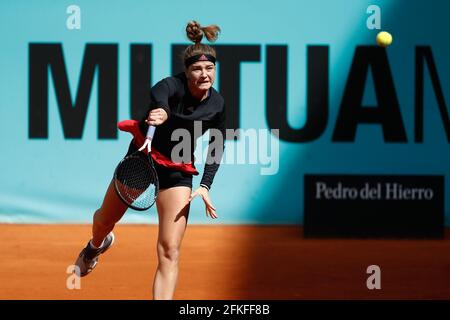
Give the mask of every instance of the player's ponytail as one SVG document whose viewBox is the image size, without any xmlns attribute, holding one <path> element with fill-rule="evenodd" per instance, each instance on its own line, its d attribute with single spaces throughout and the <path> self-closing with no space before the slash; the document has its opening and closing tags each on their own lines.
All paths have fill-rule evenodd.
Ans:
<svg viewBox="0 0 450 320">
<path fill-rule="evenodd" d="M 209 56 L 213 57 L 215 63 L 216 53 L 215 51 L 210 45 L 200 43 L 205 35 L 208 41 L 212 42 L 217 41 L 218 35 L 221 30 L 217 25 L 211 25 L 203 27 L 196 21 L 190 21 L 186 27 L 186 32 L 187 36 L 194 44 L 188 46 L 184 52 L 183 58 L 186 69 L 188 67 L 190 62 L 194 61 L 196 59 L 192 60 L 193 57 L 205 55 L 210 61 Z"/>
</svg>

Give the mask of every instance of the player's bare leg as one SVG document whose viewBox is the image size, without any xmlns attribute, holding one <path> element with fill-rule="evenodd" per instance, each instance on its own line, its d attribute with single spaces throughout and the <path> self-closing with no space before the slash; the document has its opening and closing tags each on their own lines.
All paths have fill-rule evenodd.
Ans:
<svg viewBox="0 0 450 320">
<path fill-rule="evenodd" d="M 111 232 L 116 224 L 121 218 L 127 209 L 128 208 L 118 197 L 114 188 L 114 182 L 112 181 L 108 188 L 101 207 L 95 212 L 92 230 L 93 235 L 93 239 L 89 241 L 84 249 L 79 254 L 75 264 L 78 268 L 79 276 L 87 276 L 96 267 L 100 255 L 108 250 L 114 242 L 114 234 Z"/>
<path fill-rule="evenodd" d="M 157 199 L 157 207 L 159 219 L 159 230 L 157 246 L 157 252 L 159 261 L 154 280 L 153 289 L 153 298 L 156 300 L 167 300 L 173 298 L 178 276 L 178 263 L 181 244 L 187 224 L 189 211 L 189 200 L 192 188 L 181 186 L 160 190 Z"/>
<path fill-rule="evenodd" d="M 121 201 L 116 192 L 114 186 L 114 181 L 111 181 L 106 193 L 102 204 L 100 208 L 95 212 L 93 220 L 92 235 L 92 243 L 95 247 L 99 247 L 104 239 L 113 229 L 115 225 L 122 217 L 128 208 L 126 204 Z"/>
</svg>

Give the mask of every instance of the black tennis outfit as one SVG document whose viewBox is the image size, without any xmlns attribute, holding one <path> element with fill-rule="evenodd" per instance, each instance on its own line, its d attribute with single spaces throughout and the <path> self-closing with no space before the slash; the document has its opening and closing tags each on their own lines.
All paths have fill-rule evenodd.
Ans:
<svg viewBox="0 0 450 320">
<path fill-rule="evenodd" d="M 183 72 L 174 76 L 163 79 L 151 88 L 151 98 L 150 105 L 145 117 L 139 122 L 140 130 L 145 135 L 149 126 L 145 122 L 150 111 L 158 108 L 162 108 L 167 112 L 168 118 L 164 123 L 156 127 L 155 133 L 152 142 L 152 147 L 168 158 L 171 159 L 172 149 L 181 141 L 172 141 L 171 137 L 174 130 L 181 128 L 186 129 L 190 133 L 191 153 L 187 155 L 180 155 L 194 164 L 194 153 L 196 145 L 196 140 L 209 129 L 218 129 L 222 133 L 223 141 L 225 141 L 225 112 L 224 99 L 215 89 L 211 87 L 208 93 L 208 97 L 202 101 L 196 100 L 190 93 L 187 86 L 187 78 Z M 186 186 L 192 188 L 192 175 L 186 173 L 161 166 L 154 162 L 158 175 L 160 188 L 168 188 L 178 186 Z M 216 156 L 212 148 L 210 140 L 208 155 L 200 185 L 204 186 L 209 190 L 213 182 L 216 173 L 220 165 L 220 161 L 212 161 L 213 157 L 220 160 L 225 145 L 221 145 L 220 155 Z M 201 121 L 202 128 L 201 132 L 194 132 L 194 121 Z M 137 150 L 135 144 L 131 142 L 127 155 Z"/>
</svg>

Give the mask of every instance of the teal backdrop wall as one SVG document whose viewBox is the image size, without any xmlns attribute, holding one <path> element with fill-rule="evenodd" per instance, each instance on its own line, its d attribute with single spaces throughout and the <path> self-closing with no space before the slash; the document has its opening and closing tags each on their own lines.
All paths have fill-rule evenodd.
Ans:
<svg viewBox="0 0 450 320">
<path fill-rule="evenodd" d="M 329 68 L 328 115 L 325 129 L 316 139 L 306 142 L 279 141 L 279 169 L 275 175 L 260 175 L 261 164 L 222 164 L 210 192 L 222 223 L 301 224 L 303 220 L 303 174 L 408 174 L 443 175 L 448 187 L 450 176 L 450 156 L 449 139 L 427 63 L 424 63 L 423 108 L 423 142 L 415 140 L 417 47 L 430 48 L 447 111 L 450 100 L 450 44 L 448 30 L 449 1 L 393 0 L 243 1 L 239 0 L 219 1 L 110 1 L 17 1 L 5 0 L 0 2 L 0 148 L 1 152 L 0 207 L 0 222 L 15 223 L 69 223 L 90 222 L 94 211 L 100 204 L 116 164 L 126 152 L 131 136 L 122 132 L 117 132 L 117 138 L 101 139 L 98 135 L 98 68 L 95 73 L 81 138 L 68 138 L 64 134 L 52 73 L 48 71 L 48 135 L 45 139 L 30 136 L 30 122 L 39 120 L 30 117 L 30 48 L 31 44 L 61 44 L 72 102 L 78 90 L 85 51 L 88 44 L 117 44 L 117 111 L 119 120 L 131 118 L 130 93 L 130 57 L 132 44 L 151 44 L 151 85 L 172 73 L 172 45 L 187 44 L 184 29 L 187 22 L 194 19 L 205 25 L 213 23 L 223 28 L 216 45 L 253 45 L 259 48 L 259 61 L 240 63 L 239 119 L 241 129 L 268 129 L 267 98 L 268 64 L 268 51 L 271 46 L 279 45 L 287 47 L 287 120 L 292 129 L 301 129 L 309 120 L 307 114 L 307 79 L 308 47 L 327 46 Z M 386 141 L 381 124 L 358 124 L 354 142 L 332 141 L 345 90 L 357 47 L 376 46 L 375 37 L 380 30 L 369 30 L 365 24 L 370 15 L 366 11 L 371 4 L 381 7 L 381 29 L 392 33 L 395 42 L 385 49 L 407 141 Z M 376 108 L 384 92 L 377 92 L 373 79 L 374 70 L 370 68 L 364 84 L 363 106 Z M 146 214 L 129 210 L 123 221 L 133 223 L 157 223 L 156 212 L 154 207 Z M 66 25 L 69 5 L 77 5 L 81 11 L 81 30 L 69 30 Z M 191 205 L 190 223 L 212 223 L 205 216 L 202 200 L 196 199 Z M 445 189 L 445 223 L 450 226 L 450 192 Z M 241 141 L 226 141 L 226 149 L 235 148 Z M 218 63 L 218 76 L 231 70 L 222 70 Z M 198 185 L 200 178 L 196 177 L 193 184 Z M 219 80 L 214 86 L 220 91 Z M 267 135 L 272 141 L 278 137 Z"/>
</svg>

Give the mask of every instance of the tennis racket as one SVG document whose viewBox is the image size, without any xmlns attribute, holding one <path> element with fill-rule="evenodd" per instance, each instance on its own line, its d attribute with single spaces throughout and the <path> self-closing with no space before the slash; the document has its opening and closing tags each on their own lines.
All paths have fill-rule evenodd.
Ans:
<svg viewBox="0 0 450 320">
<path fill-rule="evenodd" d="M 140 149 L 124 158 L 117 166 L 114 173 L 114 183 L 115 189 L 119 197 L 126 205 L 135 210 L 142 211 L 149 209 L 155 202 L 158 194 L 159 186 L 157 174 L 151 155 L 151 143 L 155 130 L 155 126 L 149 126 L 146 136 L 145 142 Z"/>
</svg>

